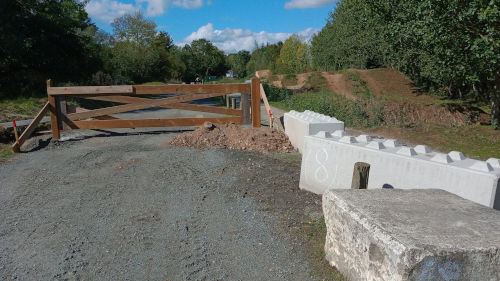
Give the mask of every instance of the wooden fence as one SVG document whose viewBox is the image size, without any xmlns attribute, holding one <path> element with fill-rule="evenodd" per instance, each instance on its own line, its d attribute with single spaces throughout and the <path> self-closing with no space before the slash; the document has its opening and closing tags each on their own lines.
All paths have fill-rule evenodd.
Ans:
<svg viewBox="0 0 500 281">
<path fill-rule="evenodd" d="M 54 139 L 60 139 L 60 130 L 64 127 L 68 129 L 100 129 L 123 128 L 158 127 L 200 126 L 207 121 L 222 124 L 232 123 L 241 124 L 248 124 L 252 123 L 253 127 L 260 127 L 260 110 L 261 84 L 259 78 L 253 78 L 251 84 L 179 84 L 157 85 L 90 86 L 70 87 L 51 87 L 50 79 L 47 83 L 48 102 L 14 144 L 13 149 L 18 152 L 20 147 L 33 131 L 48 109 L 51 113 L 51 131 Z M 145 109 L 155 107 L 215 113 L 225 115 L 224 117 L 206 117 L 143 119 L 119 119 L 110 115 L 119 113 Z M 65 100 L 70 97 L 75 97 L 93 100 L 118 103 L 119 105 L 76 113 L 66 113 Z M 241 109 L 236 109 L 187 103 L 193 101 L 227 95 L 234 93 L 241 93 Z M 150 98 L 155 95 L 170 95 L 165 97 Z"/>
</svg>

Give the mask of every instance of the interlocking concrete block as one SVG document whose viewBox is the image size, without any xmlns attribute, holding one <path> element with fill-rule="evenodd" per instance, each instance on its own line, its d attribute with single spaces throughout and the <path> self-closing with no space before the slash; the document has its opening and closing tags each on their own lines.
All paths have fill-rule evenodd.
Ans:
<svg viewBox="0 0 500 281">
<path fill-rule="evenodd" d="M 371 165 L 368 189 L 386 188 L 407 189 L 442 189 L 485 206 L 500 209 L 500 163 L 498 159 L 492 158 L 485 162 L 464 157 L 462 153 L 454 151 L 447 154 L 434 152 L 425 146 L 416 146 L 415 148 L 403 146 L 396 140 L 370 139 L 362 136 L 358 138 L 335 132 L 324 138 L 325 133 L 305 137 L 300 182 L 300 188 L 322 195 L 327 189 L 345 189 L 350 188 L 354 166 L 355 162 L 363 162 Z"/>
<path fill-rule="evenodd" d="M 391 281 L 467 281 L 471 280 L 484 281 L 500 281 L 500 212 L 471 202 L 441 190 L 382 190 L 329 190 L 323 196 L 323 208 L 327 229 L 325 249 L 326 259 L 350 280 Z"/>
<path fill-rule="evenodd" d="M 284 120 L 285 132 L 289 138 L 293 146 L 301 152 L 303 151 L 303 142 L 305 136 L 314 135 L 321 131 L 334 132 L 338 130 L 343 132 L 344 128 L 344 123 L 334 118 L 307 110 L 302 113 L 294 111 L 289 112 L 284 114 Z"/>
</svg>

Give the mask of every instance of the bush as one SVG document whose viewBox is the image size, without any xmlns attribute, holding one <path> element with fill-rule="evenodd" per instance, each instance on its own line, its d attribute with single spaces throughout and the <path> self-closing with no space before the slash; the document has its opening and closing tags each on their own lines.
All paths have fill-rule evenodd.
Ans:
<svg viewBox="0 0 500 281">
<path fill-rule="evenodd" d="M 371 127 L 383 125 L 383 107 L 375 103 L 371 100 L 361 100 L 353 101 L 339 95 L 333 95 L 332 93 L 325 90 L 314 93 L 299 93 L 287 96 L 286 98 L 280 101 L 288 108 L 299 111 L 311 110 L 323 114 L 334 117 L 345 122 L 345 125 L 351 127 Z"/>
</svg>

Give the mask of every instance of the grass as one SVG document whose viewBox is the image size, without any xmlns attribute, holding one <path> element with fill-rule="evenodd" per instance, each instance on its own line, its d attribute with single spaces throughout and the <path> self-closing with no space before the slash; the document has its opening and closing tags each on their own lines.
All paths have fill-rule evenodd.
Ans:
<svg viewBox="0 0 500 281">
<path fill-rule="evenodd" d="M 373 129 L 360 128 L 359 130 L 363 131 L 369 134 L 380 135 L 387 137 L 397 138 L 414 145 L 420 144 L 424 144 L 429 146 L 436 150 L 446 153 L 450 151 L 460 151 L 468 157 L 476 159 L 485 160 L 489 158 L 500 158 L 500 131 L 494 130 L 489 126 L 481 125 L 452 127 L 436 124 L 427 124 L 423 123 L 411 128 L 387 127 L 371 128 Z"/>
<path fill-rule="evenodd" d="M 305 222 L 304 221 L 304 225 L 301 229 L 299 235 L 306 236 L 310 244 L 311 248 L 308 254 L 310 255 L 310 260 L 315 262 L 310 263 L 311 268 L 310 275 L 314 277 L 319 280 L 332 281 L 340 281 L 345 280 L 343 276 L 333 267 L 329 265 L 325 258 L 324 248 L 326 236 L 326 225 L 323 219 L 311 221 Z"/>
<path fill-rule="evenodd" d="M 14 156 L 14 153 L 11 148 L 11 144 L 8 144 L 0 143 L 0 163 L 2 163 L 6 161 L 10 158 Z"/>
<path fill-rule="evenodd" d="M 13 119 L 19 120 L 30 119 L 34 117 L 42 107 L 47 100 L 46 98 L 31 98 L 19 97 L 14 99 L 6 99 L 0 100 L 0 122 L 7 122 Z"/>
<path fill-rule="evenodd" d="M 322 88 L 326 88 L 326 80 L 322 75 L 320 72 L 314 72 L 307 78 L 305 86 L 306 89 L 318 90 Z"/>
<path fill-rule="evenodd" d="M 485 160 L 491 157 L 500 158 L 500 131 L 494 130 L 489 126 L 481 125 L 455 126 L 421 122 L 407 126 L 386 126 L 381 115 L 382 110 L 379 104 L 374 103 L 348 100 L 342 96 L 332 94 L 326 91 L 319 91 L 292 95 L 278 101 L 270 101 L 271 105 L 281 109 L 301 111 L 310 110 L 335 117 L 345 122 L 346 127 L 351 127 L 368 134 L 381 135 L 387 138 L 396 138 L 411 144 L 425 144 L 441 152 L 460 151 L 470 158 Z"/>
<path fill-rule="evenodd" d="M 232 79 L 225 77 L 221 79 L 219 79 L 215 82 L 218 84 L 223 84 L 240 83 L 246 83 L 244 82 L 249 79 L 244 78 L 234 78 Z"/>
</svg>

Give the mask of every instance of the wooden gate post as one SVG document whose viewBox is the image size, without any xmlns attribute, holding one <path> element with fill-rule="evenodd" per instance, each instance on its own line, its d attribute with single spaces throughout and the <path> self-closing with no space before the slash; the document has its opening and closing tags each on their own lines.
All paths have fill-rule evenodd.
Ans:
<svg viewBox="0 0 500 281">
<path fill-rule="evenodd" d="M 50 95 L 47 90 L 48 96 L 48 101 L 50 105 L 51 117 L 51 127 L 53 138 L 54 139 L 60 139 L 59 120 L 60 119 L 58 115 L 60 105 L 58 99 L 54 96 Z M 47 80 L 47 89 L 51 87 L 51 79 Z"/>
<path fill-rule="evenodd" d="M 252 81 L 252 85 L 251 89 L 252 93 L 251 95 L 252 101 L 252 124 L 254 128 L 260 128 L 261 126 L 261 118 L 260 107 L 261 103 L 260 84 L 260 79 L 258 78 L 253 78 Z"/>
</svg>

